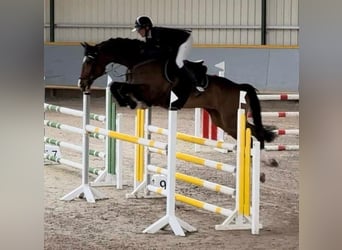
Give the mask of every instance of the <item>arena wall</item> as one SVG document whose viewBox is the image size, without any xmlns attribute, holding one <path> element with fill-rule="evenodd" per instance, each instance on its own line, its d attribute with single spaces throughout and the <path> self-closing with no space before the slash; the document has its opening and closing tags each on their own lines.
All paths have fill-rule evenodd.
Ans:
<svg viewBox="0 0 342 250">
<path fill-rule="evenodd" d="M 206 48 L 194 47 L 191 52 L 190 59 L 195 60 L 203 59 L 208 67 L 208 73 L 218 75 L 220 69 L 214 66 L 221 62 L 225 62 L 225 76 L 234 81 L 241 83 L 245 82 L 250 83 L 261 91 L 298 92 L 299 74 L 299 53 L 298 49 L 270 48 L 272 47 L 256 48 Z M 48 87 L 59 86 L 71 86 L 76 87 L 81 69 L 83 54 L 83 48 L 79 45 L 62 45 L 50 44 L 45 46 L 44 56 L 45 62 L 44 72 L 45 82 Z M 109 65 L 108 70 L 114 80 L 119 81 L 124 80 L 124 76 L 117 77 L 125 73 L 125 67 Z M 104 75 L 94 83 L 94 87 L 104 88 L 106 85 L 106 79 Z"/>
<path fill-rule="evenodd" d="M 140 15 L 150 15 L 156 25 L 188 28 L 192 30 L 195 44 L 225 45 L 230 44 L 241 45 L 262 45 L 262 5 L 264 0 L 144 0 L 61 0 L 55 1 L 45 0 L 45 41 L 50 41 L 50 2 L 54 2 L 55 36 L 55 41 L 60 42 L 81 41 L 98 42 L 113 37 L 125 37 L 136 38 L 137 34 L 131 32 L 132 26 L 136 17 Z M 298 0 L 265 0 L 266 10 L 266 44 L 273 45 L 298 45 L 298 34 L 299 30 L 298 19 Z"/>
<path fill-rule="evenodd" d="M 79 75 L 83 52 L 79 42 L 96 43 L 114 37 L 121 37 L 138 38 L 137 32 L 131 33 L 135 18 L 139 15 L 145 14 L 151 16 L 156 25 L 191 29 L 194 37 L 194 47 L 189 58 L 194 60 L 203 59 L 208 67 L 210 74 L 218 74 L 218 70 L 214 65 L 220 62 L 225 61 L 225 76 L 236 82 L 249 82 L 262 91 L 298 91 L 299 50 L 298 45 L 298 0 L 149 0 L 45 0 L 44 30 L 45 48 L 45 82 L 48 87 L 76 86 Z M 262 4 L 266 2 L 266 45 L 262 45 Z M 54 6 L 54 39 L 50 44 L 50 14 L 50 6 Z M 106 82 L 104 76 L 96 81 L 95 87 L 103 88 Z M 124 68 L 118 67 L 116 74 L 124 73 Z"/>
</svg>

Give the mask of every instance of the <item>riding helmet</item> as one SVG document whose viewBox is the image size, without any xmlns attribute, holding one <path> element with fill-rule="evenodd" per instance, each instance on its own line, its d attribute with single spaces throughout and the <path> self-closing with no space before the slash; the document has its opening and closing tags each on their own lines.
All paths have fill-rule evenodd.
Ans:
<svg viewBox="0 0 342 250">
<path fill-rule="evenodd" d="M 133 32 L 137 30 L 138 29 L 149 27 L 151 28 L 153 25 L 150 17 L 146 16 L 139 16 L 137 18 L 136 17 L 135 26 L 133 30 L 131 31 Z"/>
</svg>

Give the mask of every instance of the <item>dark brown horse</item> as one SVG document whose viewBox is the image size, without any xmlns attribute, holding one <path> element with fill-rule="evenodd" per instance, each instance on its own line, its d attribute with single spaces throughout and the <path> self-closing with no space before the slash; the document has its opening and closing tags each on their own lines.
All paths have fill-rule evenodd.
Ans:
<svg viewBox="0 0 342 250">
<path fill-rule="evenodd" d="M 213 123 L 222 129 L 235 139 L 237 138 L 237 110 L 239 106 L 240 91 L 245 91 L 247 103 L 244 108 L 252 113 L 253 124 L 247 122 L 247 127 L 251 128 L 253 135 L 261 142 L 262 148 L 265 141 L 270 142 L 274 140 L 276 136 L 272 131 L 274 127 L 263 125 L 261 115 L 261 106 L 255 88 L 249 84 L 237 84 L 226 78 L 210 75 L 204 75 L 208 82 L 208 86 L 204 92 L 198 93 L 192 85 L 187 83 L 175 74 L 174 81 L 170 82 L 165 75 L 165 61 L 156 59 L 148 60 L 145 51 L 145 43 L 136 39 L 129 39 L 117 38 L 108 40 L 92 46 L 86 43 L 81 43 L 85 50 L 83 65 L 79 81 L 79 87 L 84 91 L 89 91 L 94 80 L 104 74 L 106 65 L 112 62 L 127 66 L 128 70 L 126 83 L 118 83 L 114 82 L 111 87 L 112 94 L 122 106 L 130 105 L 132 109 L 136 107 L 135 99 L 144 103 L 148 106 L 160 106 L 168 110 L 171 90 L 175 92 L 177 96 L 181 96 L 178 108 L 204 108 L 210 115 Z M 194 64 L 194 70 L 204 68 Z M 132 100 L 130 96 L 134 97 Z"/>
</svg>

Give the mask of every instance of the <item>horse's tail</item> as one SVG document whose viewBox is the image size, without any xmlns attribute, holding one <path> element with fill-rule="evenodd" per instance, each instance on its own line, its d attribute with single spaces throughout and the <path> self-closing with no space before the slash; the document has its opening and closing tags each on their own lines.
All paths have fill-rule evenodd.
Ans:
<svg viewBox="0 0 342 250">
<path fill-rule="evenodd" d="M 262 149 L 264 145 L 264 141 L 268 142 L 272 142 L 276 137 L 276 133 L 272 132 L 276 128 L 273 126 L 264 126 L 262 123 L 261 111 L 261 107 L 259 99 L 257 95 L 256 89 L 251 85 L 249 84 L 241 84 L 242 90 L 246 91 L 249 99 L 249 105 L 251 110 L 253 121 L 255 128 L 256 137 L 261 143 Z"/>
</svg>

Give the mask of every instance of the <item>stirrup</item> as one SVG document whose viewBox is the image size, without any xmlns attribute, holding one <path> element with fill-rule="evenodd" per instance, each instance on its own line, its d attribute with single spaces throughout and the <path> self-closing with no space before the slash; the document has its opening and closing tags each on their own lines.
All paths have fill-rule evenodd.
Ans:
<svg viewBox="0 0 342 250">
<path fill-rule="evenodd" d="M 196 88 L 199 92 L 203 92 L 206 90 L 204 88 L 200 86 L 196 86 Z"/>
</svg>

